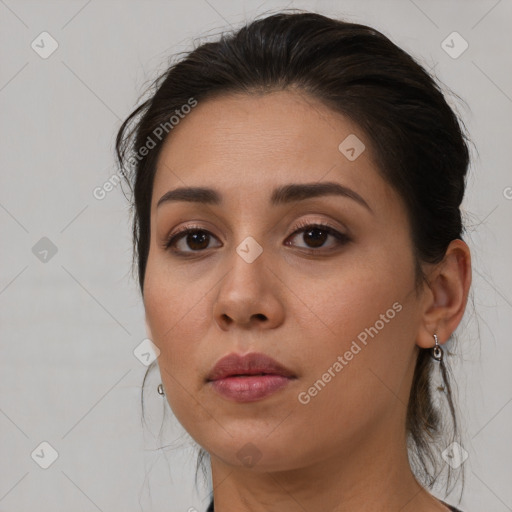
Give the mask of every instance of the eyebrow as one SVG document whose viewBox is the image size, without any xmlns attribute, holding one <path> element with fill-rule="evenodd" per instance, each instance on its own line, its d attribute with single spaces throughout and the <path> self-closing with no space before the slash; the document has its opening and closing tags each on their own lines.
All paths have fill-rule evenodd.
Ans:
<svg viewBox="0 0 512 512">
<path fill-rule="evenodd" d="M 314 182 L 316 183 L 294 184 L 289 184 L 278 187 L 272 192 L 270 203 L 272 207 L 317 197 L 334 195 L 346 197 L 351 199 L 363 206 L 373 214 L 373 211 L 368 204 L 358 193 L 347 187 L 335 182 Z M 167 192 L 157 201 L 157 208 L 166 203 L 178 202 L 182 201 L 212 205 L 220 205 L 222 202 L 222 195 L 212 188 L 200 187 L 181 187 Z"/>
</svg>

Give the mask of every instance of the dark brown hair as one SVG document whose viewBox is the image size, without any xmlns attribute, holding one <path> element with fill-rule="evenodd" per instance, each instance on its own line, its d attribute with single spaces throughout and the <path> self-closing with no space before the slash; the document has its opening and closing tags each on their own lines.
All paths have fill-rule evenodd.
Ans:
<svg viewBox="0 0 512 512">
<path fill-rule="evenodd" d="M 140 151 L 168 119 L 192 99 L 201 102 L 218 95 L 233 93 L 259 94 L 271 91 L 296 89 L 320 101 L 354 121 L 369 138 L 382 177 L 395 188 L 406 204 L 414 247 L 418 286 L 425 278 L 420 264 L 441 262 L 449 243 L 462 236 L 463 228 L 460 209 L 469 161 L 468 141 L 461 122 L 448 104 L 438 84 L 422 66 L 380 32 L 367 26 L 338 20 L 310 12 L 282 12 L 254 21 L 233 33 L 225 34 L 215 41 L 202 44 L 173 64 L 152 84 L 151 96 L 129 115 L 118 132 L 116 146 L 119 165 L 132 191 L 134 259 L 138 260 L 139 285 L 142 293 L 150 239 L 150 209 L 156 161 L 166 137 L 156 140 L 153 148 L 142 157 Z M 433 361 L 428 350 L 419 349 L 407 413 L 407 428 L 411 466 L 425 485 L 432 487 L 444 465 L 438 455 L 457 435 L 458 428 L 447 368 L 443 360 L 439 367 L 442 384 L 439 389 L 432 384 Z M 449 414 L 441 414 L 433 393 L 440 393 Z M 206 454 L 201 449 L 198 464 Z M 165 136 L 173 136 L 170 128 Z"/>
</svg>

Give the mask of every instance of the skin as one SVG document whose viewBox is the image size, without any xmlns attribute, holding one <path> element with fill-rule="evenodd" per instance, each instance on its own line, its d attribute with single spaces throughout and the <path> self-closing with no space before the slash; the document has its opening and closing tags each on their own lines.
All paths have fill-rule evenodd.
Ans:
<svg viewBox="0 0 512 512">
<path fill-rule="evenodd" d="M 446 507 L 419 486 L 409 467 L 405 442 L 405 414 L 418 348 L 433 347 L 435 332 L 441 344 L 447 340 L 463 316 L 471 280 L 470 250 L 462 240 L 453 240 L 441 265 L 423 265 L 431 284 L 416 290 L 412 242 L 404 203 L 378 172 L 369 140 L 357 125 L 310 97 L 294 91 L 281 91 L 259 95 L 226 95 L 202 102 L 172 130 L 159 156 L 151 204 L 151 240 L 143 293 L 148 335 L 161 351 L 158 361 L 167 400 L 181 424 L 211 456 L 215 512 L 264 511 L 447 511 Z M 204 380 L 219 358 L 231 353 L 263 352 L 292 370 L 297 378 L 275 394 L 257 402 L 235 403 L 216 393 Z M 365 199 L 371 211 L 351 198 L 330 195 L 270 207 L 270 194 L 278 185 L 332 181 L 352 189 Z M 397 302 L 403 307 L 308 404 L 299 403 L 298 394 L 308 390 L 349 348 L 359 333 L 371 326 Z M 184 186 L 214 187 L 224 197 L 220 206 L 180 201 L 155 205 L 167 191 Z M 164 248 L 165 239 L 177 229 L 196 224 L 212 235 L 202 245 L 182 237 L 176 247 L 193 255 L 187 260 Z M 351 238 L 340 246 L 330 234 L 319 247 L 306 230 L 295 232 L 298 221 L 326 224 Z M 367 147 L 355 161 L 349 161 L 337 148 L 349 134 L 355 134 Z M 249 235 L 264 249 L 260 256 L 249 264 L 235 250 Z M 257 462 L 249 467 L 237 454 L 248 442 Z"/>
</svg>

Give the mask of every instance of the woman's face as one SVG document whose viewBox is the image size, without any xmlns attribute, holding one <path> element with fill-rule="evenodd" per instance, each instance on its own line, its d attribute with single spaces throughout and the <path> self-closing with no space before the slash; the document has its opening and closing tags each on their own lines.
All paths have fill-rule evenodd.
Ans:
<svg viewBox="0 0 512 512">
<path fill-rule="evenodd" d="M 294 92 L 277 92 L 263 95 L 232 95 L 201 102 L 173 129 L 160 154 L 153 189 L 151 211 L 151 239 L 144 286 L 144 300 L 149 335 L 161 352 L 158 361 L 167 399 L 182 426 L 214 457 L 229 465 L 254 466 L 253 470 L 281 470 L 298 468 L 336 456 L 348 456 L 364 439 L 380 443 L 401 438 L 416 354 L 416 340 L 421 321 L 420 296 L 416 296 L 413 252 L 406 212 L 399 196 L 378 174 L 366 135 L 353 123 L 314 100 Z M 216 383 L 207 380 L 215 364 L 226 354 L 263 353 L 290 370 L 294 377 L 232 377 Z M 210 188 L 219 200 L 206 202 L 209 193 L 193 200 L 192 194 L 157 204 L 166 192 L 189 187 Z M 340 186 L 337 193 L 293 192 L 289 185 L 317 186 L 328 183 Z M 276 385 L 276 390 L 265 395 L 237 392 L 237 386 L 245 386 L 241 379 L 252 379 L 255 388 Z M 166 239 L 187 226 L 201 231 L 179 237 L 171 247 L 165 248 Z M 328 228 L 308 228 L 316 223 Z"/>
</svg>

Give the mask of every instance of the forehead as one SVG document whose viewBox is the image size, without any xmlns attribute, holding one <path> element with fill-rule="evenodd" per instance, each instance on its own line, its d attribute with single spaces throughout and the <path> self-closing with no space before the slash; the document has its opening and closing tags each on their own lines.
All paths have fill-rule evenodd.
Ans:
<svg viewBox="0 0 512 512">
<path fill-rule="evenodd" d="M 386 196 L 390 192 L 377 171 L 372 154 L 371 144 L 362 130 L 352 121 L 309 96 L 298 92 L 280 91 L 274 93 L 225 95 L 201 102 L 175 126 L 165 142 L 160 153 L 154 182 L 153 209 L 161 196 L 171 188 L 190 186 L 206 186 L 223 190 L 227 196 L 268 195 L 277 185 L 290 183 L 332 181 L 354 188 L 362 195 L 366 194 Z M 359 155 L 356 159 L 347 158 L 346 146 L 353 146 Z"/>
</svg>

